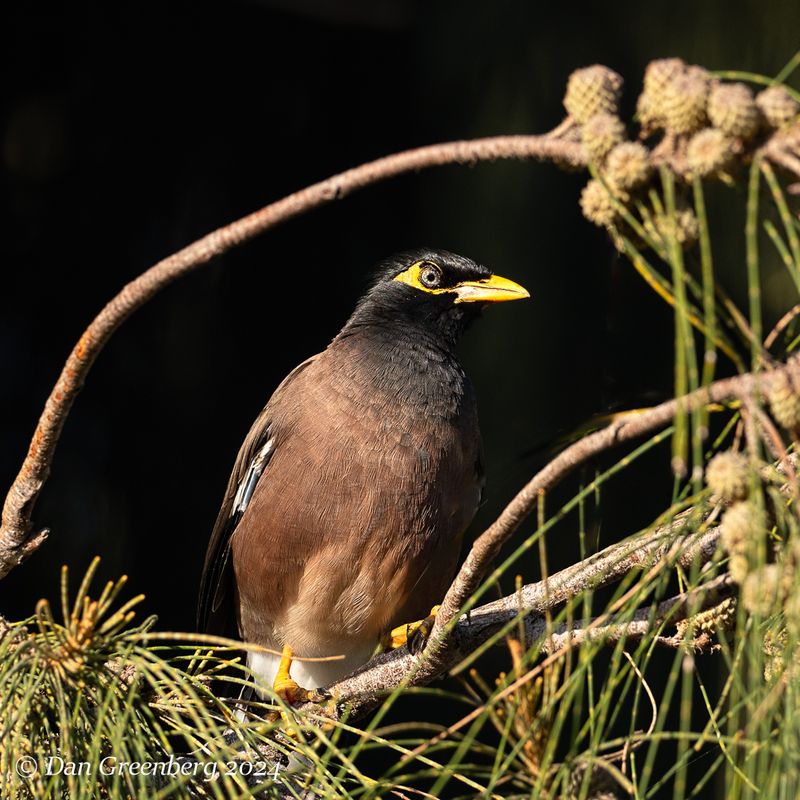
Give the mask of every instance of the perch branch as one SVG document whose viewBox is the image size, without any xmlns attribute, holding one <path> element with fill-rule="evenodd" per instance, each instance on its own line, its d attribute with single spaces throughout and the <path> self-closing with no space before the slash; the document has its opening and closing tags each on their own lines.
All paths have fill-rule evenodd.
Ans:
<svg viewBox="0 0 800 800">
<path fill-rule="evenodd" d="M 336 708 L 327 709 L 329 714 L 336 717 L 348 706 L 350 720 L 362 716 L 378 706 L 386 695 L 401 685 L 425 685 L 441 677 L 503 628 L 523 615 L 528 645 L 541 639 L 546 613 L 583 592 L 609 585 L 621 579 L 635 569 L 656 568 L 677 563 L 687 568 L 694 564 L 705 564 L 714 556 L 719 536 L 718 527 L 699 533 L 686 534 L 684 520 L 677 520 L 671 524 L 624 542 L 614 544 L 578 563 L 556 573 L 547 579 L 524 587 L 513 594 L 475 609 L 456 623 L 444 654 L 431 669 L 427 652 L 418 657 L 403 648 L 376 656 L 365 667 L 327 688 L 338 700 Z M 319 706 L 307 705 L 300 710 L 312 714 L 319 714 Z M 708 583 L 712 589 L 718 588 L 719 579 Z M 662 616 L 666 616 L 668 607 L 661 604 Z M 681 616 L 677 607 L 673 612 L 676 621 Z M 690 607 L 685 597 L 683 606 Z M 674 606 L 678 599 L 670 601 Z"/>
<path fill-rule="evenodd" d="M 95 360 L 109 339 L 128 317 L 175 280 L 227 251 L 288 220 L 366 187 L 404 173 L 447 164 L 466 164 L 503 159 L 529 159 L 550 160 L 575 166 L 585 165 L 586 159 L 582 146 L 568 136 L 571 126 L 564 123 L 550 134 L 498 136 L 468 141 L 458 141 L 422 147 L 387 156 L 340 173 L 279 200 L 241 219 L 214 231 L 156 264 L 124 287 L 101 311 L 85 331 L 69 356 L 43 410 L 22 466 L 5 499 L 0 527 L 0 579 L 40 547 L 47 535 L 47 529 L 30 535 L 34 506 L 46 480 L 64 422 Z"/>
</svg>

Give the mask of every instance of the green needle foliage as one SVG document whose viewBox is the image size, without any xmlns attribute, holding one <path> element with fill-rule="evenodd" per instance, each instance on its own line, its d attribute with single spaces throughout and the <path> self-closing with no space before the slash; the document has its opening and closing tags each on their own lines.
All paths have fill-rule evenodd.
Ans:
<svg viewBox="0 0 800 800">
<path fill-rule="evenodd" d="M 641 457 L 663 456 L 670 503 L 648 526 L 618 543 L 619 564 L 648 540 L 673 544 L 664 558 L 639 562 L 614 583 L 588 576 L 580 591 L 526 623 L 523 612 L 450 671 L 452 679 L 438 687 L 388 688 L 384 704 L 371 717 L 297 715 L 272 694 L 240 703 L 252 681 L 241 660 L 241 644 L 193 634 L 155 633 L 155 619 L 135 622 L 136 598 L 121 602 L 124 578 L 93 595 L 94 562 L 71 600 L 65 568 L 58 615 L 44 599 L 29 619 L 0 627 L 0 794 L 3 798 L 378 797 L 595 798 L 800 797 L 800 718 L 797 713 L 800 654 L 800 528 L 796 453 L 800 428 L 800 389 L 788 377 L 768 393 L 677 414 L 671 427 L 588 473 L 561 505 L 540 502 L 538 517 L 469 602 L 471 608 L 486 602 L 501 585 L 521 587 L 517 575 L 535 554 L 541 574 L 548 575 L 547 540 L 554 529 L 571 531 L 584 560 L 598 549 L 606 485 L 613 481 L 633 488 Z M 622 78 L 603 66 L 576 71 L 570 79 L 565 100 L 575 136 L 593 159 L 580 203 L 586 218 L 607 230 L 619 251 L 653 291 L 674 309 L 675 396 L 706 386 L 720 375 L 764 371 L 790 356 L 800 343 L 800 235 L 795 168 L 800 165 L 800 101 L 786 83 L 800 62 L 799 52 L 777 78 L 729 72 L 715 75 L 672 58 L 650 64 L 638 104 L 639 141 L 626 141 L 627 127 L 617 114 Z M 393 706 L 421 694 L 430 708 L 447 708 L 447 720 L 398 721 Z M 692 546 L 719 528 L 719 543 L 711 559 L 683 558 Z M 746 293 L 742 302 L 720 276 L 733 260 Z M 779 300 L 765 301 L 765 286 L 778 274 L 789 288 Z M 738 249 L 720 235 L 738 213 L 741 235 Z M 487 668 L 489 652 L 506 660 L 504 670 Z M 724 209 L 726 227 L 720 227 L 716 207 Z"/>
</svg>

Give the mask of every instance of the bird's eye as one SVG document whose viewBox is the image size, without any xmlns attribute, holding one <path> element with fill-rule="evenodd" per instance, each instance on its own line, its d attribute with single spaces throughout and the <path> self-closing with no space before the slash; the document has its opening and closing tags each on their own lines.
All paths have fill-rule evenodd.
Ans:
<svg viewBox="0 0 800 800">
<path fill-rule="evenodd" d="M 432 263 L 424 263 L 421 267 L 419 274 L 419 281 L 427 288 L 435 288 L 440 285 L 442 278 L 442 273 L 439 267 Z"/>
</svg>

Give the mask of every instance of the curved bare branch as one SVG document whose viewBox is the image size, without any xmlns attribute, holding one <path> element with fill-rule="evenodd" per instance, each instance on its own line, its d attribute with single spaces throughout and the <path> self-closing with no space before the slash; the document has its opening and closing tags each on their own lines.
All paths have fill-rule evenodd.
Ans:
<svg viewBox="0 0 800 800">
<path fill-rule="evenodd" d="M 123 288 L 101 311 L 88 327 L 70 354 L 42 412 L 23 464 L 5 499 L 0 527 L 0 579 L 20 564 L 43 543 L 47 535 L 46 529 L 30 536 L 33 509 L 48 475 L 64 422 L 95 360 L 107 342 L 127 318 L 172 282 L 227 251 L 288 220 L 366 187 L 404 173 L 449 164 L 466 164 L 503 159 L 530 159 L 549 160 L 576 166 L 585 165 L 586 159 L 582 146 L 568 136 L 572 123 L 566 121 L 549 134 L 501 136 L 431 145 L 393 154 L 348 170 L 283 198 L 239 220 L 218 229 L 156 264 Z"/>
</svg>

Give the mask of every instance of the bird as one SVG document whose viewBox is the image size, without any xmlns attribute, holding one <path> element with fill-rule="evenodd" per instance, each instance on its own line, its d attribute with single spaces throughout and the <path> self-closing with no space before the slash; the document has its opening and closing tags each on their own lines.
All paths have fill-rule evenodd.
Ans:
<svg viewBox="0 0 800 800">
<path fill-rule="evenodd" d="M 286 702 L 298 703 L 365 664 L 385 639 L 409 622 L 426 619 L 445 593 L 457 568 L 462 539 L 481 502 L 485 479 L 475 392 L 456 353 L 456 345 L 469 324 L 490 304 L 530 297 L 528 290 L 471 259 L 442 250 L 418 249 L 385 259 L 346 323 L 324 351 L 303 361 L 280 383 L 250 429 L 240 449 L 209 541 L 200 586 L 197 627 L 204 632 L 238 636 L 273 652 L 248 652 L 247 663 L 262 690 L 270 685 Z"/>
</svg>

